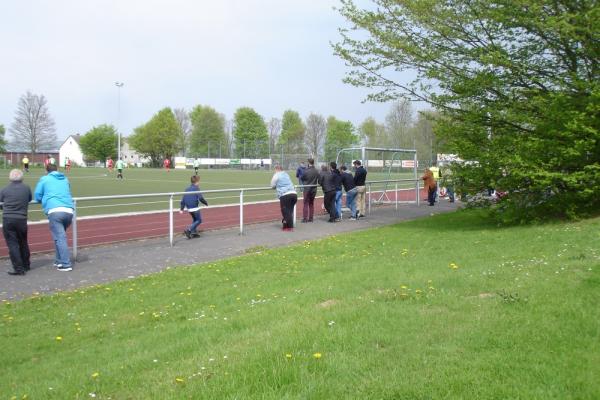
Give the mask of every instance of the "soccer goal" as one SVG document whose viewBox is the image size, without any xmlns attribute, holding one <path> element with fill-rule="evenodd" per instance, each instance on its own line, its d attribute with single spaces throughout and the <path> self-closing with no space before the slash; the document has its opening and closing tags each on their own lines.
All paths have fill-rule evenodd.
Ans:
<svg viewBox="0 0 600 400">
<path fill-rule="evenodd" d="M 345 165 L 350 169 L 354 160 L 360 160 L 362 164 L 368 171 L 368 180 L 370 187 L 369 203 L 375 204 L 396 203 L 419 203 L 418 178 L 418 166 L 417 151 L 413 149 L 379 148 L 371 147 L 354 147 L 352 148 L 345 148 L 338 151 L 336 159 L 338 166 Z"/>
</svg>

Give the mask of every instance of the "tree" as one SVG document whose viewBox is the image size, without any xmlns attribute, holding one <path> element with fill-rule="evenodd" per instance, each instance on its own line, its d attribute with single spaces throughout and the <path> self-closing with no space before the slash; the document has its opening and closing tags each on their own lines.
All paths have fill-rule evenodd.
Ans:
<svg viewBox="0 0 600 400">
<path fill-rule="evenodd" d="M 401 100 L 394 102 L 389 112 L 386 117 L 386 128 L 387 136 L 385 143 L 387 147 L 398 148 L 412 148 L 414 141 L 410 134 L 413 121 L 413 112 L 410 102 L 402 98 Z"/>
<path fill-rule="evenodd" d="M 55 149 L 57 138 L 55 132 L 55 123 L 49 112 L 46 98 L 42 95 L 39 96 L 28 91 L 26 94 L 20 97 L 14 121 L 11 126 L 10 131 L 12 135 L 14 145 L 34 154 L 40 151 Z"/>
<path fill-rule="evenodd" d="M 327 123 L 324 117 L 318 114 L 310 113 L 306 120 L 305 145 L 311 157 L 317 159 L 322 153 L 325 137 L 327 130 Z"/>
<path fill-rule="evenodd" d="M 354 128 L 351 122 L 347 121 L 341 121 L 332 116 L 330 116 L 327 121 L 327 127 L 325 143 L 325 160 L 333 161 L 336 159 L 337 153 L 340 149 L 350 147 L 358 143 L 358 136 L 354 134 Z"/>
<path fill-rule="evenodd" d="M 193 155 L 209 157 L 222 155 L 222 150 L 227 147 L 227 139 L 225 131 L 225 118 L 211 107 L 198 105 L 191 111 L 190 116 L 192 124 L 192 131 L 190 139 L 190 148 Z"/>
<path fill-rule="evenodd" d="M 279 145 L 285 145 L 286 153 L 293 154 L 302 154 L 306 152 L 306 149 L 304 145 L 305 126 L 298 112 L 291 110 L 286 110 L 283 115 L 281 127 L 281 133 L 279 137 Z"/>
<path fill-rule="evenodd" d="M 190 117 L 187 111 L 183 108 L 175 108 L 173 111 L 177 122 L 180 128 L 181 137 L 180 135 L 178 144 L 181 155 L 186 156 L 189 149 L 189 142 L 191 131 Z"/>
<path fill-rule="evenodd" d="M 117 152 L 116 146 L 117 140 L 117 132 L 114 126 L 104 124 L 93 128 L 80 138 L 79 145 L 85 157 L 86 161 L 103 161 L 110 157 L 117 158 Z"/>
<path fill-rule="evenodd" d="M 359 127 L 359 133 L 361 138 L 364 142 L 366 146 L 373 147 L 387 147 L 387 137 L 386 130 L 384 125 L 379 123 L 372 117 L 369 117 L 363 121 Z"/>
<path fill-rule="evenodd" d="M 142 155 L 150 158 L 153 166 L 159 166 L 164 158 L 171 158 L 178 150 L 178 145 L 181 135 L 180 128 L 173 112 L 170 108 L 164 108 L 156 114 L 145 124 L 136 128 L 133 135 L 129 137 L 128 141 L 131 147 Z"/>
<path fill-rule="evenodd" d="M 278 142 L 281 131 L 281 120 L 277 118 L 271 118 L 268 124 L 269 144 L 269 153 L 273 153 Z"/>
<path fill-rule="evenodd" d="M 238 157 L 247 157 L 258 158 L 264 155 L 268 152 L 268 141 L 269 139 L 266 126 L 263 117 L 251 108 L 247 107 L 237 109 L 234 115 L 234 127 L 233 134 L 235 141 L 235 152 Z"/>
<path fill-rule="evenodd" d="M 435 133 L 445 140 L 450 149 L 464 159 L 476 161 L 457 168 L 455 176 L 460 190 L 472 193 L 491 186 L 508 192 L 498 205 L 504 219 L 523 221 L 551 216 L 579 216 L 600 209 L 600 75 L 597 1 L 492 0 L 428 1 L 373 0 L 374 5 L 362 10 L 351 0 L 342 0 L 341 13 L 351 24 L 351 29 L 341 29 L 342 40 L 334 46 L 335 52 L 353 68 L 344 81 L 374 90 L 367 98 L 378 101 L 405 98 L 427 102 L 440 112 Z M 398 73 L 413 71 L 414 80 L 404 83 Z"/>
<path fill-rule="evenodd" d="M 4 153 L 6 151 L 5 147 L 7 143 L 5 139 L 5 129 L 4 125 L 0 124 L 0 152 Z"/>
</svg>

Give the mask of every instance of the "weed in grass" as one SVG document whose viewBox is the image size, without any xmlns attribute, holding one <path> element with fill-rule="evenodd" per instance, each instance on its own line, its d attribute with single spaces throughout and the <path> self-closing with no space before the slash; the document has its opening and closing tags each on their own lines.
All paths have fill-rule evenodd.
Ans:
<svg viewBox="0 0 600 400">
<path fill-rule="evenodd" d="M 526 302 L 529 300 L 526 298 L 522 298 L 519 294 L 515 292 L 516 293 L 509 292 L 503 289 L 502 291 L 498 291 L 497 294 L 502 300 L 505 303 L 512 304 L 522 302 Z"/>
</svg>

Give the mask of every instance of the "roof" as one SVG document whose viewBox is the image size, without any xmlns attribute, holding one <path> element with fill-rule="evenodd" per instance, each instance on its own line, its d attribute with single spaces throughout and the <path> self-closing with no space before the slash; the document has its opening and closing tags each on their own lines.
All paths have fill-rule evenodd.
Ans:
<svg viewBox="0 0 600 400">
<path fill-rule="evenodd" d="M 79 145 L 80 143 L 81 135 L 79 134 L 75 134 L 73 135 L 69 135 L 63 142 L 60 147 L 61 147 L 71 138 Z"/>
</svg>

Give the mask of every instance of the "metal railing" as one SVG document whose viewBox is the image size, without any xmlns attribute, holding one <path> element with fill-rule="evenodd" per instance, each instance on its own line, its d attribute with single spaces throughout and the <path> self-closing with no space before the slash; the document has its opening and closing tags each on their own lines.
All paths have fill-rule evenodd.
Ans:
<svg viewBox="0 0 600 400">
<path fill-rule="evenodd" d="M 90 201 L 139 198 L 168 197 L 169 209 L 169 243 L 173 247 L 174 237 L 174 197 L 189 194 L 201 193 L 205 195 L 217 193 L 239 193 L 239 234 L 244 235 L 244 206 L 257 203 L 244 203 L 245 194 L 252 192 L 268 191 L 272 192 L 274 188 L 268 187 L 257 187 L 255 188 L 246 188 L 226 189 L 206 190 L 190 192 L 169 192 L 142 194 L 118 195 L 78 197 L 73 197 L 72 241 L 72 248 L 73 258 L 77 260 L 78 248 L 78 220 L 77 215 L 78 205 L 83 202 Z M 371 208 L 373 189 L 373 185 L 395 183 L 395 208 L 398 209 L 398 197 L 399 190 L 411 190 L 414 188 L 399 188 L 397 184 L 404 183 L 414 183 L 415 197 L 415 204 L 420 205 L 419 179 L 401 179 L 399 180 L 384 180 L 370 181 L 366 182 L 368 206 L 367 214 L 371 214 Z M 318 187 L 318 185 L 295 185 L 296 190 L 311 187 Z M 294 207 L 293 215 L 294 227 L 296 224 L 296 207 Z M 218 206 L 230 206 L 236 203 L 231 203 Z M 31 204 L 38 204 L 32 200 Z M 275 202 L 278 200 L 272 200 L 271 202 Z M 162 210 L 156 210 L 158 213 Z"/>
</svg>

